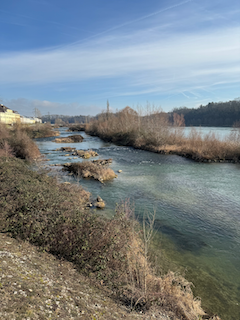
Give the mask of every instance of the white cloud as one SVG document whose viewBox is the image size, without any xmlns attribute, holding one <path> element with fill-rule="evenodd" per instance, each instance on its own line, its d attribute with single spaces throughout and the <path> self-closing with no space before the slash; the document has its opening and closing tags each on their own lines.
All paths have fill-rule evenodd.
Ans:
<svg viewBox="0 0 240 320">
<path fill-rule="evenodd" d="M 178 34 L 163 36 L 155 31 L 149 34 L 145 31 L 137 32 L 127 36 L 107 37 L 82 45 L 78 44 L 57 49 L 47 49 L 43 51 L 8 53 L 0 55 L 0 68 L 2 76 L 0 80 L 1 84 L 43 84 L 73 81 L 82 81 L 92 79 L 117 78 L 124 78 L 127 84 L 131 86 L 146 86 L 145 90 L 156 85 L 162 91 L 173 89 L 178 90 L 189 85 L 191 89 L 200 85 L 210 85 L 214 83 L 224 81 L 230 84 L 240 78 L 240 45 L 238 38 L 240 27 L 233 27 L 228 29 L 216 30 L 206 33 Z"/>
</svg>

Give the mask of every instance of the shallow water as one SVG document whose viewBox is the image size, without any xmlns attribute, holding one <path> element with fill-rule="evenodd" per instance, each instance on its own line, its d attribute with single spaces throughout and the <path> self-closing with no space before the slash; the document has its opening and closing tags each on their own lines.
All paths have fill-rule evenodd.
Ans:
<svg viewBox="0 0 240 320">
<path fill-rule="evenodd" d="M 81 180 L 80 184 L 92 193 L 94 199 L 99 194 L 107 203 L 105 214 L 112 215 L 114 211 L 116 204 L 127 198 L 134 202 L 136 214 L 142 216 L 144 212 L 156 210 L 156 221 L 155 225 L 157 232 L 154 242 L 157 262 L 164 269 L 170 268 L 185 273 L 185 277 L 194 283 L 195 287 L 194 292 L 202 298 L 203 305 L 207 310 L 220 315 L 225 320 L 235 320 L 240 319 L 240 257 L 239 253 L 240 243 L 240 198 L 239 183 L 240 165 L 227 163 L 197 163 L 187 159 L 173 155 L 162 155 L 106 143 L 95 137 L 91 137 L 81 132 L 85 139 L 83 143 L 61 144 L 52 142 L 55 138 L 38 139 L 37 143 L 42 153 L 49 153 L 45 156 L 50 160 L 45 164 L 62 163 L 82 160 L 65 157 L 63 152 L 52 151 L 63 146 L 71 146 L 81 150 L 91 148 L 99 153 L 99 158 L 113 158 L 111 168 L 116 172 L 121 169 L 117 179 L 103 184 L 89 180 Z M 62 180 L 78 183 L 75 179 L 62 173 L 58 167 L 52 167 Z M 61 128 L 61 136 L 66 136 L 72 134 Z"/>
</svg>

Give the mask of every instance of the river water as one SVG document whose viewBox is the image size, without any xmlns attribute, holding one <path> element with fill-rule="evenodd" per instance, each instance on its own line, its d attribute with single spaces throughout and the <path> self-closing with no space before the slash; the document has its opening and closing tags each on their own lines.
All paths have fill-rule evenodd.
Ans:
<svg viewBox="0 0 240 320">
<path fill-rule="evenodd" d="M 134 204 L 136 215 L 140 217 L 146 212 L 156 211 L 155 227 L 157 231 L 153 243 L 155 254 L 155 263 L 159 270 L 166 271 L 170 269 L 182 274 L 195 285 L 194 293 L 201 297 L 203 306 L 207 311 L 220 315 L 223 320 L 240 320 L 240 192 L 239 188 L 240 164 L 224 163 L 199 163 L 174 155 L 162 155 L 104 142 L 97 137 L 91 137 L 82 132 L 84 139 L 83 143 L 61 144 L 51 142 L 56 138 L 44 138 L 36 141 L 40 150 L 49 160 L 45 165 L 77 161 L 83 161 L 54 150 L 63 146 L 70 146 L 80 149 L 92 149 L 98 152 L 100 159 L 113 158 L 111 168 L 116 172 L 121 169 L 117 179 L 103 184 L 90 180 L 80 180 L 80 184 L 93 194 L 93 199 L 100 195 L 106 202 L 106 209 L 101 212 L 109 216 L 113 214 L 116 204 L 128 198 Z M 59 167 L 51 167 L 61 180 L 70 182 L 79 183 L 76 179 L 61 172 Z M 64 128 L 60 128 L 61 136 L 72 135 Z M 224 135 L 230 131 L 226 128 L 218 130 Z M 208 129 L 201 128 L 204 132 Z"/>
</svg>

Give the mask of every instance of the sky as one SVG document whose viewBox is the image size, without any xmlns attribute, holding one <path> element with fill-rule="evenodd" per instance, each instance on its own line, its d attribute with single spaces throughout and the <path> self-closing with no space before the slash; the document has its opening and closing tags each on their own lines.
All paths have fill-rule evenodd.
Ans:
<svg viewBox="0 0 240 320">
<path fill-rule="evenodd" d="M 240 0 L 234 0 L 125 0 L 0 0 L 0 102 L 26 116 L 33 116 L 34 108 L 38 108 L 42 115 L 51 114 L 78 115 L 94 115 L 106 109 L 107 99 L 113 112 L 129 106 L 135 109 L 144 108 L 149 105 L 167 112 L 180 107 L 196 108 L 209 102 L 229 101 L 240 97 Z"/>
</svg>

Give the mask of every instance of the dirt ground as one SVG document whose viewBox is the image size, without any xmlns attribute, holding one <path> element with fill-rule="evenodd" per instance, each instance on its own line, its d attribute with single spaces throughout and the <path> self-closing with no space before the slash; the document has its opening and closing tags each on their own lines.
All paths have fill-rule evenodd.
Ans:
<svg viewBox="0 0 240 320">
<path fill-rule="evenodd" d="M 147 314 L 132 312 L 127 308 L 109 297 L 109 295 L 101 284 L 92 284 L 89 279 L 80 274 L 74 267 L 74 265 L 66 261 L 60 260 L 48 253 L 39 251 L 37 247 L 31 245 L 27 242 L 20 241 L 10 237 L 6 234 L 0 233 L 0 319 L 4 320 L 33 319 L 43 320 L 44 319 L 71 319 L 104 320 L 121 319 L 132 320 L 136 319 L 143 320 L 151 320 L 155 319 L 164 320 L 170 320 L 175 318 L 158 310 L 149 310 Z"/>
</svg>

